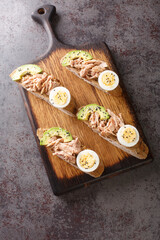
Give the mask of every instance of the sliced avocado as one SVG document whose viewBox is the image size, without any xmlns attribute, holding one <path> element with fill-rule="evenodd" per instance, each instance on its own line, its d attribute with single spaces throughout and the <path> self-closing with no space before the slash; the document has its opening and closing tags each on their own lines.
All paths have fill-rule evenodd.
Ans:
<svg viewBox="0 0 160 240">
<path fill-rule="evenodd" d="M 51 128 L 43 133 L 43 137 L 40 140 L 40 145 L 47 145 L 50 138 L 52 138 L 54 136 L 58 136 L 63 138 L 65 143 L 66 142 L 72 141 L 72 139 L 73 139 L 71 134 L 66 130 L 58 127 L 54 127 L 52 128 Z"/>
<path fill-rule="evenodd" d="M 110 118 L 110 116 L 106 110 L 105 109 L 105 108 L 96 104 L 90 104 L 88 105 L 87 105 L 80 109 L 80 110 L 77 114 L 77 118 L 80 120 L 88 120 L 91 113 L 94 112 L 98 112 L 100 116 L 101 121 L 102 120 L 105 120 Z"/>
<path fill-rule="evenodd" d="M 70 65 L 70 61 L 74 59 L 79 58 L 79 57 L 86 61 L 92 59 L 93 57 L 87 52 L 80 50 L 75 50 L 68 52 L 63 58 L 61 62 L 62 66 L 66 66 Z"/>
<path fill-rule="evenodd" d="M 32 64 L 25 64 L 27 65 L 23 65 L 14 70 L 10 75 L 10 76 L 14 82 L 15 81 L 20 80 L 24 75 L 29 74 L 33 75 L 39 73 L 43 72 L 42 71 L 42 70 L 39 66 Z"/>
</svg>

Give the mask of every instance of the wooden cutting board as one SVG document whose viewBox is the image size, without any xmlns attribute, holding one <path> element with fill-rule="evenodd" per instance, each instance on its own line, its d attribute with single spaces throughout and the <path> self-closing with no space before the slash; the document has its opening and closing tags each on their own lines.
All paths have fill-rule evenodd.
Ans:
<svg viewBox="0 0 160 240">
<path fill-rule="evenodd" d="M 88 128 L 83 122 L 79 121 L 75 118 L 69 116 L 48 104 L 44 101 L 35 97 L 34 95 L 20 88 L 21 93 L 23 97 L 25 106 L 32 126 L 33 132 L 36 138 L 37 142 L 53 191 L 55 195 L 59 195 L 73 189 L 85 186 L 108 177 L 113 176 L 132 168 L 142 165 L 151 161 L 151 155 L 149 154 L 148 158 L 144 160 L 141 160 L 129 155 L 126 153 L 115 147 Z M 51 5 L 44 5 L 36 10 L 32 15 L 32 18 L 43 25 L 49 36 L 49 47 L 46 54 L 34 62 L 38 65 L 45 71 L 52 74 L 63 83 L 62 84 L 70 90 L 71 94 L 76 99 L 77 109 L 78 107 L 92 103 L 96 103 L 110 109 L 116 114 L 121 113 L 126 124 L 135 125 L 139 131 L 144 141 L 146 142 L 140 126 L 136 118 L 133 110 L 129 102 L 126 92 L 122 83 L 122 79 L 120 79 L 121 85 L 123 89 L 123 97 L 117 98 L 107 94 L 102 91 L 95 88 L 85 82 L 74 75 L 65 68 L 60 65 L 60 60 L 66 53 L 74 48 L 89 51 L 93 57 L 107 62 L 111 70 L 117 72 L 116 68 L 113 62 L 110 51 L 105 43 L 89 44 L 73 47 L 67 46 L 59 42 L 54 35 L 51 25 L 51 18 L 55 15 L 56 11 L 55 7 Z M 66 129 L 71 132 L 72 135 L 78 136 L 83 144 L 88 148 L 96 151 L 104 163 L 105 167 L 105 170 L 102 176 L 97 179 L 95 179 L 88 175 L 83 173 L 57 157 L 52 155 L 45 147 L 40 147 L 38 138 L 36 136 L 36 131 L 38 127 L 45 128 L 52 127 L 55 126 L 59 126 Z"/>
</svg>

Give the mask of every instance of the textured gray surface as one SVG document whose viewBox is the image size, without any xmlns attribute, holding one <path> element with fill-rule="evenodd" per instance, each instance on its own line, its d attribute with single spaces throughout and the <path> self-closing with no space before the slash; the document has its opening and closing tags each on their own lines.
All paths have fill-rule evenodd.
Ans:
<svg viewBox="0 0 160 240">
<path fill-rule="evenodd" d="M 0 44 L 1 52 L 0 69 L 1 73 L 0 88 L 1 150 L 0 179 L 0 240 L 16 240 L 33 239 L 44 240 L 48 239 L 63 240 L 83 240 L 122 240 L 132 239 L 141 240 L 160 240 L 160 234 L 160 143 L 160 119 L 160 87 L 159 60 L 160 52 L 159 43 L 160 39 L 159 32 L 160 27 L 158 16 L 160 9 L 159 1 L 120 0 L 92 1 L 85 0 L 81 1 L 68 0 L 64 1 L 49 1 L 56 5 L 59 18 L 55 27 L 58 38 L 67 44 L 80 44 L 87 41 L 104 40 L 109 46 L 112 52 L 118 68 L 131 99 L 154 156 L 155 161 L 148 165 L 93 185 L 88 188 L 75 191 L 58 198 L 53 195 L 30 125 L 18 88 L 8 77 L 9 73 L 16 67 L 37 57 L 47 49 L 47 37 L 43 29 L 31 19 L 30 14 L 38 6 L 49 2 L 45 1 L 17 0 L 2 1 L 0 3 L 1 12 L 0 17 Z"/>
</svg>

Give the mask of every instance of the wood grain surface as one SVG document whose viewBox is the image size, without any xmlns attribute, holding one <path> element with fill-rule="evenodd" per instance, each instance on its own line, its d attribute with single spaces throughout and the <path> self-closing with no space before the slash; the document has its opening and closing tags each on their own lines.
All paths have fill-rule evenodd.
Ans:
<svg viewBox="0 0 160 240">
<path fill-rule="evenodd" d="M 103 175 L 97 179 L 95 179 L 77 169 L 55 156 L 53 157 L 51 153 L 47 148 L 39 146 L 39 140 L 36 138 L 48 175 L 54 194 L 59 195 L 68 191 L 82 186 L 86 186 L 90 183 L 100 180 L 107 177 L 113 176 L 119 173 L 151 161 L 151 156 L 149 155 L 147 159 L 143 160 L 138 159 L 131 156 L 107 142 L 89 128 L 82 122 L 74 118 L 69 116 L 48 104 L 27 91 L 20 88 L 25 104 L 27 111 L 35 136 L 36 136 L 36 128 L 48 128 L 58 126 L 68 130 L 73 135 L 78 136 L 81 142 L 88 148 L 96 151 L 102 161 L 104 162 L 105 168 Z M 113 61 L 109 50 L 105 43 L 87 44 L 82 46 L 70 47 L 63 45 L 55 39 L 55 37 L 49 25 L 49 20 L 45 26 L 45 17 L 42 22 L 47 31 L 49 31 L 51 35 L 51 46 L 43 59 L 41 58 L 38 62 L 34 62 L 42 68 L 45 72 L 50 73 L 55 77 L 60 80 L 64 87 L 68 88 L 76 103 L 77 109 L 82 106 L 92 103 L 98 104 L 108 108 L 116 114 L 121 113 L 126 124 L 130 124 L 136 126 L 140 133 L 142 139 L 146 142 L 140 126 L 136 118 L 133 110 L 131 106 L 122 82 L 120 77 L 120 84 L 123 90 L 123 94 L 122 97 L 114 97 L 90 85 L 70 72 L 64 67 L 61 66 L 60 59 L 69 51 L 75 48 L 88 51 L 94 58 L 106 61 L 110 69 L 118 73 Z"/>
</svg>

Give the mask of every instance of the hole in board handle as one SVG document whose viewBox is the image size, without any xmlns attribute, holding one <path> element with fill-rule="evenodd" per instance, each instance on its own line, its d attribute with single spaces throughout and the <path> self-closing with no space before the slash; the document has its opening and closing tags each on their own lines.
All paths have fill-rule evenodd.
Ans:
<svg viewBox="0 0 160 240">
<path fill-rule="evenodd" d="M 39 10 L 38 8 L 38 13 L 42 15 L 43 14 L 45 13 L 45 9 L 44 8 L 40 8 Z"/>
</svg>

